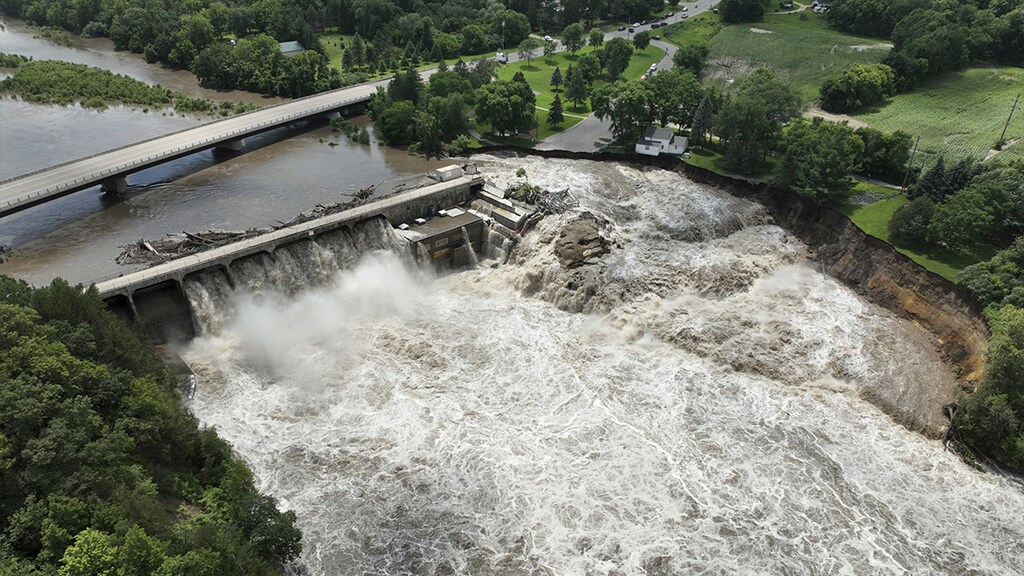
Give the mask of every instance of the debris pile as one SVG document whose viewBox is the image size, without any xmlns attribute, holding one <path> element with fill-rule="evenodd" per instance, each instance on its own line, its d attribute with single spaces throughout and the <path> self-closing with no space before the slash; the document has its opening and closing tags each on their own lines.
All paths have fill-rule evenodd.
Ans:
<svg viewBox="0 0 1024 576">
<path fill-rule="evenodd" d="M 122 251 L 114 260 L 121 265 L 144 264 L 154 265 L 178 258 L 195 254 L 203 251 L 260 235 L 267 231 L 263 229 L 251 229 L 243 232 L 221 231 L 208 231 L 196 234 L 187 232 L 179 234 L 168 234 L 165 238 L 154 240 L 139 239 L 134 243 L 121 246 Z"/>
</svg>

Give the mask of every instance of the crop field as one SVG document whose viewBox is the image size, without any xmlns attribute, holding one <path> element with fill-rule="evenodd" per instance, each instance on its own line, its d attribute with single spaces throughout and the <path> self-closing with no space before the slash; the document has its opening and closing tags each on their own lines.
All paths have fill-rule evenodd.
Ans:
<svg viewBox="0 0 1024 576">
<path fill-rule="evenodd" d="M 996 67 L 977 67 L 960 72 L 950 73 L 912 92 L 896 96 L 879 109 L 853 116 L 873 127 L 885 131 L 902 130 L 912 135 L 921 137 L 918 160 L 915 164 L 931 164 L 940 154 L 949 159 L 971 158 L 977 160 L 983 159 L 999 138 L 1010 112 L 1014 99 L 1019 92 L 1024 91 L 1024 68 Z M 993 160 L 1024 159 L 1024 99 L 1023 97 L 1006 132 L 1006 140 L 1017 142 L 994 156 Z"/>
<path fill-rule="evenodd" d="M 805 11 L 799 14 L 766 15 L 763 22 L 725 26 L 712 37 L 709 64 L 704 74 L 706 82 L 719 83 L 723 86 L 740 81 L 752 71 L 761 67 L 771 68 L 782 79 L 788 82 L 808 101 L 817 98 L 820 86 L 827 77 L 854 64 L 879 63 L 891 46 L 875 38 L 860 37 L 836 32 L 826 28 L 822 16 Z"/>
<path fill-rule="evenodd" d="M 526 61 L 516 62 L 501 66 L 498 73 L 499 79 L 510 80 L 520 69 L 535 93 L 537 110 L 536 118 L 538 125 L 537 140 L 543 139 L 554 133 L 563 131 L 574 125 L 591 113 L 589 100 L 583 102 L 579 108 L 574 108 L 571 103 L 564 100 L 564 85 L 560 88 L 563 100 L 564 123 L 557 129 L 553 130 L 547 126 L 547 111 L 554 99 L 555 93 L 550 85 L 551 74 L 556 66 L 560 67 L 564 76 L 570 64 L 574 64 L 578 57 L 593 50 L 593 47 L 587 47 L 572 55 L 562 51 L 547 58 L 542 55 L 533 58 L 529 65 Z M 634 51 L 629 66 L 622 76 L 628 79 L 639 79 L 652 63 L 659 62 L 665 51 L 650 45 L 642 52 Z M 599 80 L 594 83 L 593 90 L 605 85 L 604 81 Z"/>
</svg>

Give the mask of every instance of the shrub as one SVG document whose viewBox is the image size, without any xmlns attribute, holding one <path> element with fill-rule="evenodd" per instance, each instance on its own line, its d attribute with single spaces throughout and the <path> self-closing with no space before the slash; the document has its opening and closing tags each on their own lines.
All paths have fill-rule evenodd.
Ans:
<svg viewBox="0 0 1024 576">
<path fill-rule="evenodd" d="M 928 229 L 934 210 L 934 205 L 927 196 L 922 196 L 902 205 L 896 210 L 888 224 L 890 236 L 893 243 L 900 245 L 911 245 L 924 243 L 927 239 Z"/>
</svg>

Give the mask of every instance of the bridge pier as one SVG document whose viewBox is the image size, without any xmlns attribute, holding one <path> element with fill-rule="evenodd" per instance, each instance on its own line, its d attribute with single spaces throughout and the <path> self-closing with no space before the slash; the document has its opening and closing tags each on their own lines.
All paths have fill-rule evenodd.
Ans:
<svg viewBox="0 0 1024 576">
<path fill-rule="evenodd" d="M 244 138 L 241 138 L 233 140 L 227 141 L 218 144 L 216 147 L 217 150 L 231 151 L 234 152 L 240 152 L 244 150 Z"/>
<path fill-rule="evenodd" d="M 329 121 L 337 118 L 341 118 L 342 116 L 340 111 L 335 111 L 331 112 L 328 112 L 320 115 L 320 117 L 324 119 Z"/>
<path fill-rule="evenodd" d="M 128 184 L 126 176 L 116 176 L 105 180 L 101 182 L 101 189 L 106 193 L 121 194 L 127 190 Z"/>
</svg>

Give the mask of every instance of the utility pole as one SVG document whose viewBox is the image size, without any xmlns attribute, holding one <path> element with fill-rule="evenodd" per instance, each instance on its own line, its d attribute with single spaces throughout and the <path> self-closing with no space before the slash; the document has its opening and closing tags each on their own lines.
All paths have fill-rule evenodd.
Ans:
<svg viewBox="0 0 1024 576">
<path fill-rule="evenodd" d="M 1004 141 L 1006 131 L 1012 118 L 1021 95 L 1019 92 L 1016 97 L 1005 125 L 1001 135 L 997 142 L 997 146 L 1000 146 Z"/>
<path fill-rule="evenodd" d="M 910 170 L 911 170 L 921 137 L 918 135 L 917 139 L 906 169 L 904 179 L 900 189 L 901 193 L 905 193 Z"/>
</svg>

